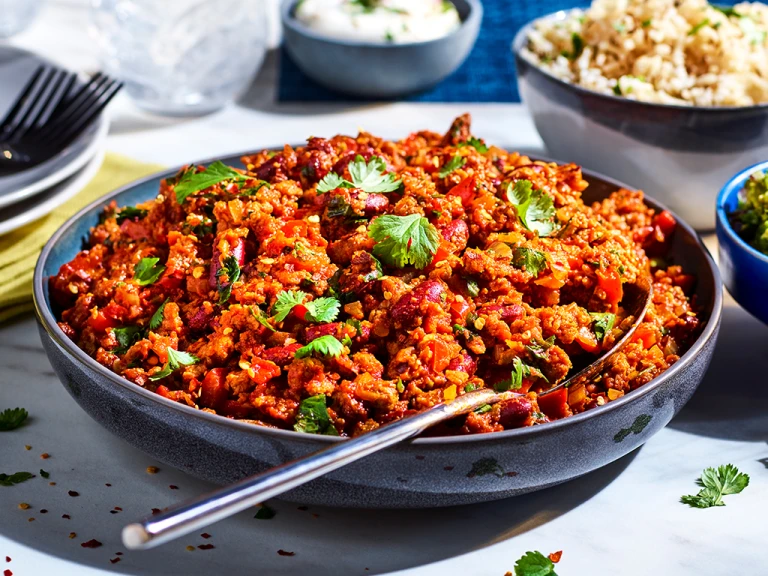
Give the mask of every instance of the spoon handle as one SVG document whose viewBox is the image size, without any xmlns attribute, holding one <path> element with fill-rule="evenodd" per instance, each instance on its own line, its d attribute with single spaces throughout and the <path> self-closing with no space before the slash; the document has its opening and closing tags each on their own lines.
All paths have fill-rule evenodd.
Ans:
<svg viewBox="0 0 768 576">
<path fill-rule="evenodd" d="M 141 522 L 128 525 L 121 531 L 125 547 L 132 550 L 148 549 L 193 532 L 240 512 L 377 451 L 417 435 L 432 425 L 471 411 L 485 404 L 494 403 L 507 398 L 509 394 L 498 394 L 490 389 L 481 389 L 458 396 L 455 400 L 437 405 L 427 410 L 386 425 L 352 439 L 337 442 L 326 448 L 203 496 L 196 500 L 178 505 L 159 515 L 146 518 Z"/>
</svg>

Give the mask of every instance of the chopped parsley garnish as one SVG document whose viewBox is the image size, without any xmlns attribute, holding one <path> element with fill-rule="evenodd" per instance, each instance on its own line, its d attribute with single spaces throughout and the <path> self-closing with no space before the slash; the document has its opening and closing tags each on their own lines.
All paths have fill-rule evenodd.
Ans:
<svg viewBox="0 0 768 576">
<path fill-rule="evenodd" d="M 601 342 L 605 337 L 611 331 L 614 326 L 616 318 L 613 313 L 590 313 L 590 315 L 593 319 L 593 329 L 596 336 Z"/>
<path fill-rule="evenodd" d="M 573 49 L 572 52 L 564 51 L 563 50 L 562 55 L 570 60 L 576 60 L 582 54 L 584 47 L 584 41 L 581 35 L 574 32 L 571 37 Z"/>
<path fill-rule="evenodd" d="M 23 471 L 8 475 L 0 472 L 0 486 L 12 486 L 20 483 L 30 479 L 34 477 L 34 475 L 28 472 Z"/>
<path fill-rule="evenodd" d="M 519 357 L 515 357 L 513 361 L 513 367 L 510 378 L 497 383 L 494 385 L 494 389 L 498 392 L 503 392 L 511 390 L 517 390 L 522 387 L 523 379 L 531 375 L 531 367 L 524 363 Z"/>
<path fill-rule="evenodd" d="M 405 386 L 402 380 L 403 379 L 398 378 L 396 385 L 396 390 L 397 388 L 398 393 L 403 393 L 405 389 Z"/>
<path fill-rule="evenodd" d="M 155 381 L 162 379 L 170 375 L 182 366 L 187 366 L 195 364 L 199 362 L 199 358 L 191 354 L 185 352 L 174 350 L 173 348 L 167 347 L 167 355 L 168 361 L 160 372 L 150 376 L 150 380 Z"/>
<path fill-rule="evenodd" d="M 514 266 L 525 270 L 535 277 L 539 275 L 547 266 L 546 254 L 537 250 L 524 247 L 518 247 L 513 250 L 513 255 L 512 262 Z"/>
<path fill-rule="evenodd" d="M 268 319 L 262 310 L 256 306 L 249 306 L 250 310 L 253 317 L 263 326 L 274 332 L 277 330 L 270 324 Z"/>
<path fill-rule="evenodd" d="M 482 154 L 488 152 L 488 148 L 486 144 L 481 140 L 474 137 L 470 137 L 467 141 L 459 143 L 457 147 L 471 146 L 475 149 Z"/>
<path fill-rule="evenodd" d="M 148 212 L 147 210 L 141 209 L 131 206 L 127 206 L 119 211 L 116 215 L 116 220 L 119 225 L 126 220 L 131 220 L 142 219 L 147 216 Z"/>
<path fill-rule="evenodd" d="M 537 551 L 528 551 L 515 563 L 514 572 L 515 576 L 558 576 L 554 570 L 554 563 L 547 557 Z"/>
<path fill-rule="evenodd" d="M 466 281 L 467 287 L 467 291 L 471 297 L 477 297 L 480 291 L 478 283 L 473 279 L 467 279 Z"/>
<path fill-rule="evenodd" d="M 276 511 L 270 507 L 264 504 L 263 503 L 253 518 L 263 520 L 268 520 L 274 518 L 276 514 Z"/>
<path fill-rule="evenodd" d="M 182 204 L 187 197 L 195 193 L 225 181 L 230 180 L 234 180 L 238 182 L 243 182 L 251 178 L 227 166 L 220 161 L 216 161 L 207 167 L 204 171 L 198 172 L 194 170 L 189 170 L 185 172 L 174 186 L 175 195 L 178 203 Z"/>
<path fill-rule="evenodd" d="M 377 217 L 369 226 L 368 235 L 378 242 L 373 249 L 373 254 L 391 267 L 402 268 L 410 264 L 420 269 L 430 264 L 439 244 L 440 236 L 436 228 L 425 218 L 418 214 L 413 214 L 406 216 L 386 215 Z"/>
<path fill-rule="evenodd" d="M 710 23 L 709 19 L 704 19 L 693 27 L 688 33 L 688 37 L 694 35 L 700 31 L 701 29 L 710 24 Z"/>
<path fill-rule="evenodd" d="M 483 414 L 488 412 L 492 410 L 492 409 L 491 405 L 487 404 L 485 404 L 476 409 L 474 412 L 478 414 Z"/>
<path fill-rule="evenodd" d="M 164 315 L 164 311 L 165 307 L 170 300 L 168 297 L 160 306 L 152 316 L 150 320 L 149 327 L 150 330 L 155 330 L 160 327 L 163 321 Z"/>
<path fill-rule="evenodd" d="M 138 341 L 144 337 L 144 330 L 138 326 L 126 326 L 128 327 L 113 328 L 112 331 L 119 345 L 111 351 L 116 354 L 124 354 Z"/>
<path fill-rule="evenodd" d="M 445 178 L 454 171 L 461 167 L 465 165 L 466 159 L 461 156 L 457 154 L 452 157 L 443 167 L 438 173 L 439 178 Z"/>
<path fill-rule="evenodd" d="M 475 384 L 469 383 L 471 384 L 467 384 L 464 388 L 464 392 L 468 393 L 477 389 L 477 387 Z"/>
<path fill-rule="evenodd" d="M 731 464 L 716 468 L 706 468 L 696 483 L 703 488 L 695 495 L 689 495 L 681 497 L 681 502 L 696 508 L 706 508 L 726 505 L 722 500 L 723 496 L 740 493 L 749 483 L 749 475 L 739 472 L 738 468 Z"/>
<path fill-rule="evenodd" d="M 539 190 L 533 190 L 531 181 L 526 180 L 517 180 L 513 186 L 510 182 L 507 187 L 507 199 L 516 209 L 521 222 L 528 230 L 535 231 L 542 237 L 546 237 L 550 235 L 556 230 L 554 205 L 551 197 Z"/>
<path fill-rule="evenodd" d="M 276 322 L 281 322 L 290 314 L 294 307 L 300 305 L 307 309 L 303 319 L 310 322 L 323 323 L 332 322 L 337 318 L 340 308 L 340 303 L 336 298 L 330 297 L 322 297 L 306 303 L 304 301 L 309 295 L 302 291 L 283 291 L 279 293 L 276 301 L 273 307 Z"/>
<path fill-rule="evenodd" d="M 326 406 L 326 397 L 323 393 L 307 398 L 301 401 L 294 426 L 295 431 L 305 433 L 327 435 L 338 436 L 338 432 L 332 423 L 328 414 Z"/>
<path fill-rule="evenodd" d="M 295 358 L 303 358 L 315 354 L 319 354 L 324 356 L 335 357 L 343 353 L 344 349 L 344 344 L 331 335 L 326 335 L 315 339 L 297 350 L 295 354 Z"/>
<path fill-rule="evenodd" d="M 217 288 L 219 295 L 219 305 L 224 306 L 230 299 L 233 284 L 238 281 L 241 275 L 241 270 L 237 258 L 233 255 L 229 255 L 224 259 L 222 267 L 216 272 L 217 284 Z"/>
<path fill-rule="evenodd" d="M 647 19 L 642 22 L 641 25 L 643 28 L 650 27 L 652 23 L 652 21 L 651 19 Z"/>
<path fill-rule="evenodd" d="M 394 173 L 386 173 L 386 164 L 382 158 L 374 156 L 368 162 L 359 154 L 348 167 L 352 181 L 351 182 L 334 173 L 330 173 L 321 180 L 317 187 L 317 193 L 324 193 L 339 188 L 357 188 L 369 193 L 386 193 L 398 190 L 402 182 L 395 180 Z"/>
<path fill-rule="evenodd" d="M 164 265 L 159 265 L 159 258 L 143 258 L 134 266 L 134 279 L 142 286 L 150 285 L 157 281 L 166 269 Z"/>
<path fill-rule="evenodd" d="M 13 409 L 6 409 L 0 413 L 0 431 L 11 431 L 21 426 L 28 416 L 28 413 L 26 409 L 17 407 Z"/>
<path fill-rule="evenodd" d="M 526 346 L 527 351 L 531 353 L 536 358 L 540 360 L 547 360 L 547 351 L 555 344 L 555 337 L 554 335 L 545 340 L 536 339 Z"/>
</svg>

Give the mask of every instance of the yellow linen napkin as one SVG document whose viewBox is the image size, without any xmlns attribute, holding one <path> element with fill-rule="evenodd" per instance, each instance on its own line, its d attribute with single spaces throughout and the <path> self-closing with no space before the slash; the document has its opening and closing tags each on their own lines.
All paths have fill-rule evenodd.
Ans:
<svg viewBox="0 0 768 576">
<path fill-rule="evenodd" d="M 39 254 L 44 244 L 63 222 L 84 206 L 103 195 L 134 180 L 163 169 L 163 166 L 142 163 L 120 155 L 108 153 L 95 177 L 77 195 L 45 217 L 0 237 L 0 323 L 32 309 L 32 274 Z"/>
</svg>

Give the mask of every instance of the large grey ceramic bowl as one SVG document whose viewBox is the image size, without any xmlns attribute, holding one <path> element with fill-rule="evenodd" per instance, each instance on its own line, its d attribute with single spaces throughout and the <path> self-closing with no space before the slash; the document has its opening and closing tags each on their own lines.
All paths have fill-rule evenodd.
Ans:
<svg viewBox="0 0 768 576">
<path fill-rule="evenodd" d="M 513 43 L 520 92 L 533 117 L 537 129 L 551 155 L 565 158 L 634 185 L 663 202 L 698 230 L 715 230 L 715 202 L 719 191 L 733 174 L 768 157 L 768 105 L 741 107 L 705 107 L 665 105 L 641 102 L 614 95 L 594 92 L 561 80 L 530 61 L 523 52 L 530 30 L 537 20 L 521 29 Z M 568 13 L 559 12 L 540 19 L 563 20 Z"/>
<path fill-rule="evenodd" d="M 430 507 L 481 502 L 521 494 L 564 482 L 608 464 L 640 446 L 668 423 L 690 398 L 703 377 L 713 353 L 720 322 L 722 298 L 721 280 L 713 260 L 692 229 L 681 222 L 674 238 L 671 258 L 697 276 L 696 296 L 706 324 L 699 338 L 677 363 L 654 381 L 604 406 L 569 418 L 536 427 L 473 436 L 420 438 L 384 450 L 285 494 L 284 499 L 310 504 L 363 507 Z M 151 199 L 157 194 L 160 179 L 178 171 L 170 170 L 126 186 L 89 205 L 66 222 L 46 243 L 34 272 L 34 300 L 43 345 L 60 380 L 83 409 L 107 429 L 161 461 L 196 476 L 219 483 L 229 483 L 342 440 L 336 438 L 260 427 L 199 411 L 154 394 L 114 374 L 81 351 L 58 327 L 49 300 L 47 279 L 78 252 L 105 205 L 114 199 L 120 207 Z M 587 202 L 602 199 L 622 185 L 586 172 L 590 186 L 584 195 Z M 220 159 L 225 163 L 240 167 L 239 155 Z M 664 208 L 650 199 L 647 204 L 657 209 Z"/>
<path fill-rule="evenodd" d="M 458 69 L 472 50 L 478 35 L 482 19 L 483 10 L 480 0 L 451 0 L 456 7 L 462 20 L 461 27 L 447 36 L 430 41 L 399 44 L 389 44 L 385 42 L 363 42 L 330 38 L 313 31 L 295 18 L 294 13 L 297 2 L 293 0 L 284 0 L 282 7 L 283 36 L 285 48 L 301 70 L 308 76 L 320 84 L 334 91 L 361 97 L 387 99 L 425 90 L 438 83 Z"/>
</svg>

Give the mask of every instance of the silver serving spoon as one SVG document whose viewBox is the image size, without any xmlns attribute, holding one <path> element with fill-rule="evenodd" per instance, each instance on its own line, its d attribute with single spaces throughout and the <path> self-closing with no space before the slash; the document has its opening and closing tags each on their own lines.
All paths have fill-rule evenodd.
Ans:
<svg viewBox="0 0 768 576">
<path fill-rule="evenodd" d="M 498 393 L 491 389 L 480 389 L 462 395 L 424 411 L 388 424 L 354 438 L 343 441 L 206 495 L 194 500 L 174 506 L 164 513 L 146 518 L 141 522 L 127 525 L 122 532 L 123 544 L 130 550 L 148 549 L 191 533 L 249 508 L 384 448 L 418 435 L 431 426 L 488 405 L 525 395 L 511 391 Z M 636 317 L 634 324 L 614 347 L 588 367 L 551 389 L 539 394 L 544 395 L 583 379 L 592 377 L 627 343 L 644 316 L 653 295 L 650 278 L 635 285 L 625 284 L 625 310 Z"/>
</svg>

